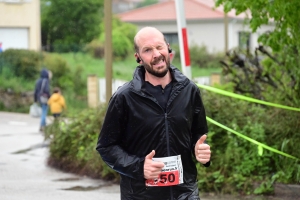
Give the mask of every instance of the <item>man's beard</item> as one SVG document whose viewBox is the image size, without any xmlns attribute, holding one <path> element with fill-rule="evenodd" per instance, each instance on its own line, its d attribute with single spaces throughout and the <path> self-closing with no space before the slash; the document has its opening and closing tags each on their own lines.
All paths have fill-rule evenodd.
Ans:
<svg viewBox="0 0 300 200">
<path fill-rule="evenodd" d="M 169 55 L 166 59 L 165 57 L 161 55 L 161 56 L 157 58 L 153 61 L 149 65 L 142 60 L 143 62 L 142 64 L 147 72 L 157 77 L 164 77 L 167 73 L 169 71 L 170 65 L 170 59 Z M 152 65 L 157 63 L 161 61 L 161 60 L 165 60 L 166 66 L 166 68 L 162 71 L 154 70 L 152 66 Z"/>
</svg>

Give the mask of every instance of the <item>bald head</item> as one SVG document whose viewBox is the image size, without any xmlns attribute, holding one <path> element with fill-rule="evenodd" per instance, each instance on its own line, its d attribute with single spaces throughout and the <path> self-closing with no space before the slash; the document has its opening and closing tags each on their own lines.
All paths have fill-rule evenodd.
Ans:
<svg viewBox="0 0 300 200">
<path fill-rule="evenodd" d="M 167 45 L 167 43 L 162 32 L 157 29 L 153 27 L 145 27 L 138 31 L 134 38 L 134 43 L 135 51 L 138 52 L 139 52 L 140 42 L 141 40 L 145 40 L 155 37 L 157 37 L 164 40 L 166 43 Z"/>
</svg>

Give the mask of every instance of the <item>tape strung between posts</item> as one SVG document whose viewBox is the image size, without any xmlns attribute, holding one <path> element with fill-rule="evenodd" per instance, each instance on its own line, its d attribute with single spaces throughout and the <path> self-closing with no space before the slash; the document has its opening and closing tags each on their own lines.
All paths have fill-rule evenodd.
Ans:
<svg viewBox="0 0 300 200">
<path fill-rule="evenodd" d="M 241 95 L 226 91 L 209 86 L 204 85 L 200 84 L 195 84 L 199 87 L 216 93 L 231 97 L 239 99 L 248 101 L 257 103 L 266 105 L 280 108 L 289 110 L 298 111 L 300 112 L 300 108 L 296 108 L 283 105 L 273 103 L 260 100 L 249 97 L 248 97 Z"/>
<path fill-rule="evenodd" d="M 208 117 L 206 117 L 207 120 L 212 123 L 226 130 L 231 132 L 232 133 L 236 134 L 237 136 L 241 137 L 246 140 L 250 141 L 250 142 L 255 144 L 263 148 L 267 149 L 271 151 L 287 157 L 290 158 L 294 159 L 299 160 L 299 159 L 293 156 L 278 150 L 268 146 L 262 143 L 258 142 L 257 141 L 242 134 L 221 124 Z"/>
</svg>

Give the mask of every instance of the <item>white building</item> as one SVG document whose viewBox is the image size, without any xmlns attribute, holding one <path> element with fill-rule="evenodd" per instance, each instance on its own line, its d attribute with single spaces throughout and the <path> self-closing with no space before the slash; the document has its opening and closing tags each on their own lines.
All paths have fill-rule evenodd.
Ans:
<svg viewBox="0 0 300 200">
<path fill-rule="evenodd" d="M 214 8 L 215 4 L 213 0 L 184 0 L 184 7 L 187 27 L 189 47 L 194 44 L 201 46 L 205 44 L 210 52 L 221 52 L 225 50 L 225 28 L 224 17 L 225 15 L 221 7 L 219 8 Z M 145 26 L 154 26 L 163 32 L 170 44 L 178 44 L 177 27 L 175 1 L 173 0 L 167 1 L 141 8 L 128 11 L 117 15 L 122 21 L 134 24 L 140 29 Z M 244 48 L 248 47 L 250 50 L 254 50 L 258 46 L 257 41 L 260 34 L 273 29 L 274 25 L 266 25 L 261 27 L 256 33 L 252 33 L 248 25 L 245 25 L 244 20 L 246 17 L 245 13 L 236 17 L 235 12 L 228 13 L 227 38 L 228 49 L 239 47 Z"/>
</svg>

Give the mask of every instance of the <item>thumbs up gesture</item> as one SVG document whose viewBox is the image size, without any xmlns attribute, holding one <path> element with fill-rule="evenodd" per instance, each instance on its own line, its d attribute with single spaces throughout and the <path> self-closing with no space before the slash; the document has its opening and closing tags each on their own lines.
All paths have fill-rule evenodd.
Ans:
<svg viewBox="0 0 300 200">
<path fill-rule="evenodd" d="M 195 154 L 197 161 L 203 164 L 205 164 L 210 161 L 211 154 L 210 147 L 209 145 L 204 143 L 207 137 L 207 135 L 202 135 L 198 141 L 197 142 L 195 146 Z"/>
<path fill-rule="evenodd" d="M 144 166 L 144 178 L 147 179 L 154 179 L 158 178 L 159 174 L 160 174 L 163 167 L 164 167 L 164 163 L 163 162 L 153 161 L 152 158 L 154 157 L 155 153 L 155 151 L 153 150 L 145 157 Z"/>
</svg>

